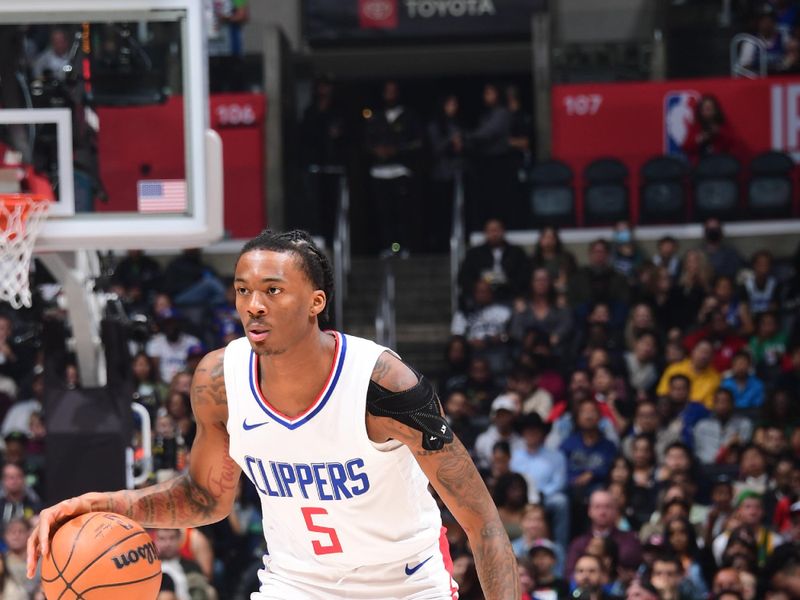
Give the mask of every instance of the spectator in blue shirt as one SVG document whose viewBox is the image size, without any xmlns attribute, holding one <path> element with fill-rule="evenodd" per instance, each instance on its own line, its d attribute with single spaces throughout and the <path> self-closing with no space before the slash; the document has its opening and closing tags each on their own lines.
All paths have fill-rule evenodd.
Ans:
<svg viewBox="0 0 800 600">
<path fill-rule="evenodd" d="M 552 429 L 546 440 L 545 445 L 555 450 L 559 449 L 568 436 L 575 431 L 575 421 L 574 416 L 580 403 L 584 400 L 594 398 L 591 386 L 591 376 L 586 369 L 575 369 L 570 376 L 568 394 L 568 399 L 556 403 L 553 407 L 547 421 L 552 424 Z M 599 427 L 605 438 L 618 445 L 619 439 L 614 424 L 609 417 L 602 416 Z"/>
<path fill-rule="evenodd" d="M 601 414 L 596 401 L 592 399 L 588 399 L 581 402 L 577 407 L 576 424 L 577 430 L 568 437 L 561 445 L 561 451 L 566 455 L 568 480 L 571 486 L 579 488 L 588 493 L 601 486 L 607 477 L 617 452 L 616 446 L 603 436 L 599 428 Z"/>
<path fill-rule="evenodd" d="M 667 396 L 661 399 L 662 418 L 666 425 L 658 432 L 656 440 L 656 449 L 658 457 L 662 459 L 667 449 L 672 443 L 679 441 L 691 448 L 694 442 L 693 432 L 695 424 L 710 415 L 710 411 L 700 402 L 691 401 L 691 382 L 687 376 L 682 374 L 677 374 L 670 377 Z"/>
<path fill-rule="evenodd" d="M 730 391 L 733 395 L 735 408 L 742 409 L 760 407 L 764 401 L 764 383 L 752 373 L 752 359 L 749 353 L 745 351 L 740 351 L 733 355 L 730 375 L 724 378 L 721 387 Z"/>
<path fill-rule="evenodd" d="M 523 416 L 518 427 L 524 443 L 512 449 L 511 470 L 524 476 L 529 482 L 529 489 L 537 489 L 540 495 L 539 502 L 543 504 L 552 523 L 555 541 L 563 548 L 567 547 L 569 539 L 569 503 L 565 492 L 567 477 L 567 465 L 564 456 L 561 452 L 544 447 L 544 443 L 549 427 L 536 412 Z"/>
</svg>

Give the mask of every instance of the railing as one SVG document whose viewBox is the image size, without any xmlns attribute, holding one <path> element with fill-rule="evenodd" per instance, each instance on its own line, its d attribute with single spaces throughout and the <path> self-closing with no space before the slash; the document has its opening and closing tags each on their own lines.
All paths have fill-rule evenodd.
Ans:
<svg viewBox="0 0 800 600">
<path fill-rule="evenodd" d="M 339 193 L 335 231 L 333 245 L 334 262 L 335 266 L 334 275 L 335 290 L 334 295 L 335 317 L 337 328 L 344 329 L 343 317 L 344 303 L 348 292 L 347 285 L 351 264 L 350 227 L 349 220 L 349 188 L 346 173 L 342 172 L 339 178 Z"/>
<path fill-rule="evenodd" d="M 349 215 L 350 195 L 346 170 L 342 166 L 328 165 L 310 165 L 307 172 L 312 175 L 334 175 L 338 177 L 339 192 L 337 202 L 336 220 L 332 245 L 334 286 L 334 316 L 336 329 L 343 329 L 343 318 L 344 302 L 347 296 L 348 277 L 351 269 L 351 252 Z"/>
<path fill-rule="evenodd" d="M 397 347 L 395 299 L 396 295 L 396 279 L 394 269 L 394 263 L 400 255 L 394 253 L 381 256 L 383 271 L 381 288 L 375 320 L 376 342 L 381 345 L 394 349 Z"/>
<path fill-rule="evenodd" d="M 145 407 L 139 403 L 135 402 L 131 404 L 132 411 L 138 415 L 141 420 L 141 446 L 144 453 L 141 463 L 141 471 L 139 475 L 134 475 L 135 453 L 134 448 L 129 446 L 126 450 L 127 473 L 126 482 L 127 489 L 133 489 L 142 485 L 149 479 L 153 469 L 151 431 L 152 433 L 151 421 L 149 413 Z"/>
<path fill-rule="evenodd" d="M 719 16 L 719 27 L 726 28 L 731 26 L 733 22 L 732 0 L 722 0 L 721 8 Z"/>
<path fill-rule="evenodd" d="M 88 250 L 41 253 L 40 258 L 47 268 L 61 285 L 63 296 L 63 306 L 71 323 L 81 380 L 83 387 L 100 387 L 107 384 L 106 362 L 100 337 L 100 326 L 109 295 L 96 290 L 95 283 L 101 272 L 99 255 L 96 251 Z"/>
<path fill-rule="evenodd" d="M 464 194 L 463 173 L 459 169 L 454 182 L 452 225 L 450 240 L 450 267 L 451 301 L 451 316 L 457 312 L 459 292 L 458 287 L 458 274 L 460 265 L 463 260 L 466 248 L 464 218 Z"/>
<path fill-rule="evenodd" d="M 751 79 L 757 79 L 767 76 L 767 51 L 766 44 L 760 39 L 752 34 L 740 33 L 733 37 L 730 44 L 730 54 L 731 76 L 735 78 L 744 77 Z M 739 59 L 742 47 L 746 44 L 753 45 L 755 56 L 757 58 L 758 72 L 749 67 L 741 64 Z"/>
</svg>

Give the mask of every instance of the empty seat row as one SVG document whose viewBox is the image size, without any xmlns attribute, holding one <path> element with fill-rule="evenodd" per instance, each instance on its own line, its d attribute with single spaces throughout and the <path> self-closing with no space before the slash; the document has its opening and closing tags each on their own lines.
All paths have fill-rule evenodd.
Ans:
<svg viewBox="0 0 800 600">
<path fill-rule="evenodd" d="M 638 206 L 638 222 L 642 224 L 677 223 L 714 217 L 726 220 L 734 220 L 742 218 L 780 218 L 792 216 L 794 200 L 793 160 L 788 155 L 778 152 L 766 152 L 754 158 L 749 164 L 749 176 L 743 188 L 741 179 L 742 167 L 738 159 L 728 154 L 705 156 L 692 170 L 686 161 L 672 156 L 655 157 L 644 164 L 639 171 Z M 529 176 L 531 213 L 537 225 L 548 224 L 562 226 L 579 225 L 608 225 L 620 220 L 631 220 L 631 199 L 628 167 L 616 158 L 601 158 L 590 163 L 583 171 L 582 221 L 578 223 L 573 169 L 559 160 L 546 161 L 533 166 Z"/>
</svg>

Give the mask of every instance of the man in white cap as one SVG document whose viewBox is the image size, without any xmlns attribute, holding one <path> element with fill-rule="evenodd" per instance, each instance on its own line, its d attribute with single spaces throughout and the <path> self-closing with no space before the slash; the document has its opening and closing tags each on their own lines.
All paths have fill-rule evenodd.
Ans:
<svg viewBox="0 0 800 600">
<path fill-rule="evenodd" d="M 516 417 L 520 414 L 521 401 L 518 395 L 513 393 L 505 393 L 496 397 L 491 406 L 491 413 L 492 423 L 486 431 L 477 437 L 474 449 L 475 459 L 479 468 L 485 469 L 489 468 L 491 462 L 492 450 L 497 441 L 507 441 L 511 447 L 512 451 L 522 443 L 520 436 L 514 430 L 514 424 Z"/>
</svg>

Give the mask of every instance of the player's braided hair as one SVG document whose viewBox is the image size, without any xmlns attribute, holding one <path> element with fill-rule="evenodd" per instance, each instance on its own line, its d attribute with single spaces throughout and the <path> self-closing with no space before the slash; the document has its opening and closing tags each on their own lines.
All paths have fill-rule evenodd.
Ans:
<svg viewBox="0 0 800 600">
<path fill-rule="evenodd" d="M 329 309 L 334 293 L 334 283 L 333 272 L 328 258 L 316 245 L 308 232 L 301 230 L 293 230 L 282 233 L 266 229 L 245 244 L 240 252 L 239 257 L 251 251 L 258 250 L 263 250 L 279 252 L 293 252 L 299 257 L 302 268 L 311 283 L 318 289 L 324 291 L 326 298 L 326 306 L 324 310 L 319 316 L 321 321 L 326 321 L 329 317 Z"/>
</svg>

